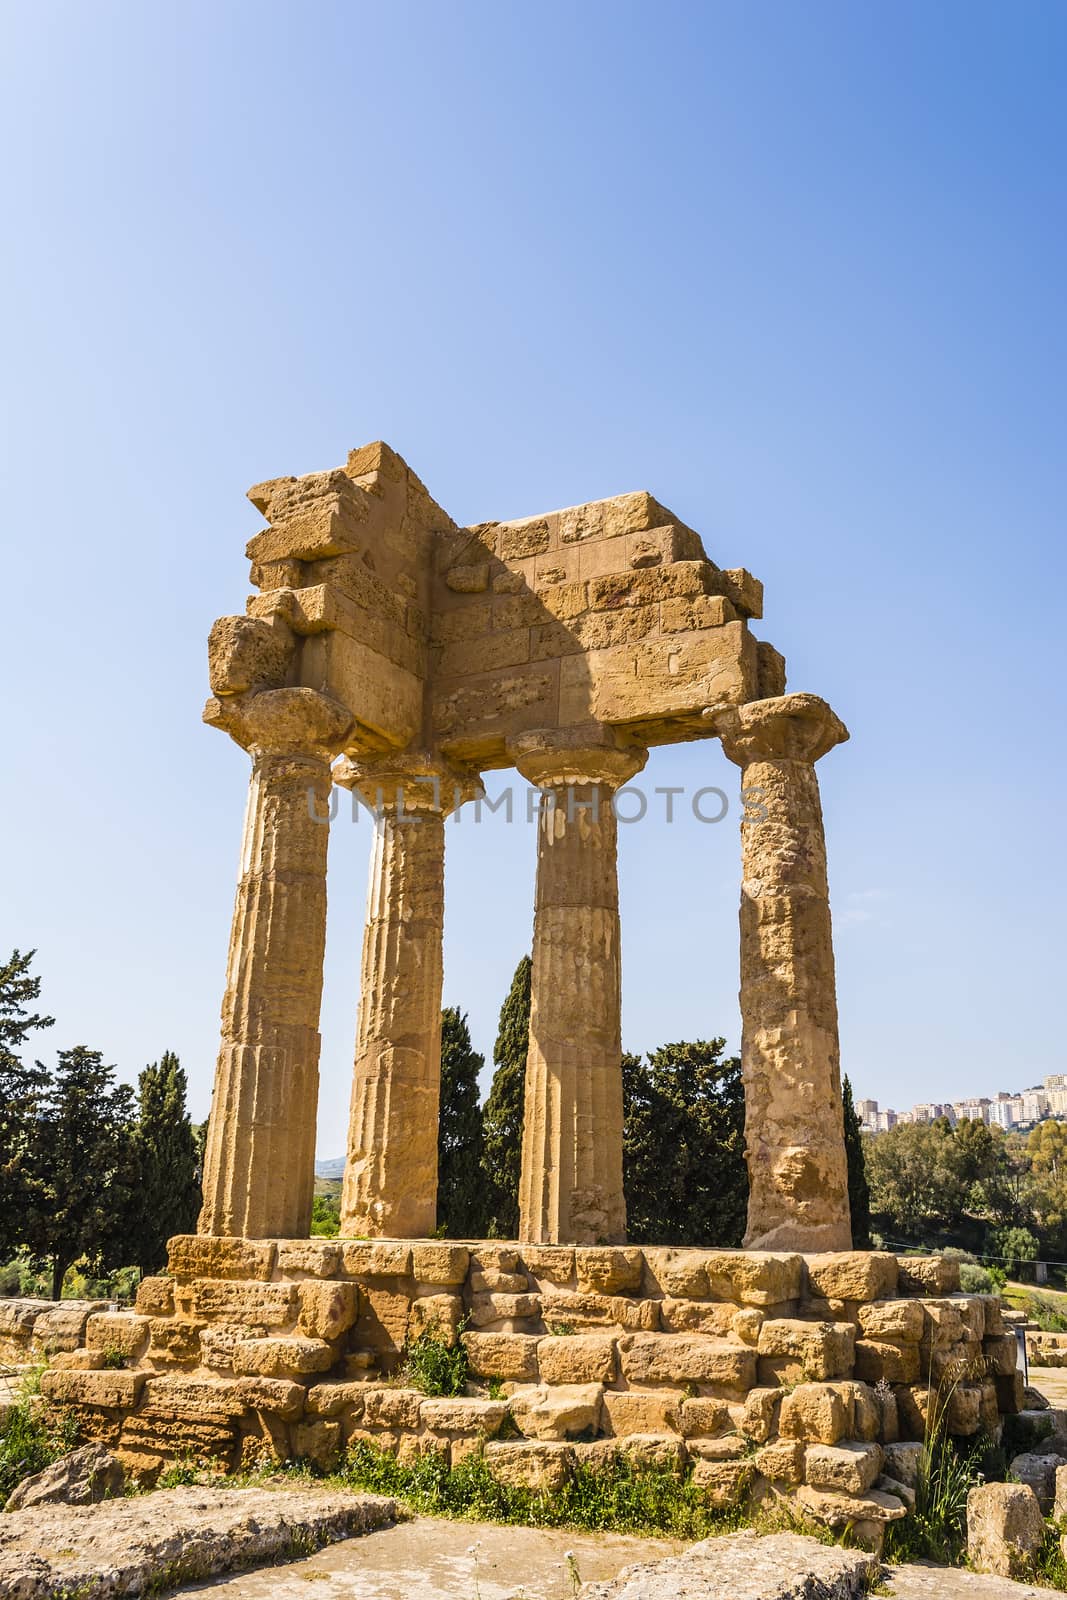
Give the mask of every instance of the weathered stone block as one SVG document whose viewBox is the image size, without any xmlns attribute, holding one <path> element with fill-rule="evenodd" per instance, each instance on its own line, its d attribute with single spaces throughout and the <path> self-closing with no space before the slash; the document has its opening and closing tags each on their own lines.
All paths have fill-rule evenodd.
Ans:
<svg viewBox="0 0 1067 1600">
<path fill-rule="evenodd" d="M 680 1431 L 685 1438 L 704 1437 L 714 1437 L 727 1431 L 733 1424 L 727 1404 L 723 1400 L 701 1397 L 688 1397 L 682 1401 L 680 1409 Z"/>
<path fill-rule="evenodd" d="M 758 1337 L 757 1350 L 761 1358 L 777 1358 L 776 1371 L 787 1376 L 818 1380 L 848 1375 L 853 1368 L 855 1331 L 851 1324 L 826 1322 L 811 1323 L 794 1319 L 764 1320 Z"/>
<path fill-rule="evenodd" d="M 335 1361 L 337 1355 L 330 1345 L 320 1339 L 291 1337 L 293 1338 L 264 1338 L 243 1341 L 235 1345 L 232 1357 L 234 1373 L 261 1376 L 290 1378 L 328 1371 Z"/>
<path fill-rule="evenodd" d="M 805 1452 L 804 1476 L 807 1483 L 813 1487 L 851 1494 L 863 1494 L 872 1486 L 883 1469 L 883 1452 L 878 1444 L 853 1441 L 843 1441 L 835 1446 L 820 1444 L 808 1445 Z"/>
<path fill-rule="evenodd" d="M 574 1251 L 572 1247 L 556 1246 L 538 1246 L 524 1244 L 522 1248 L 522 1260 L 527 1270 L 535 1279 L 557 1285 L 569 1283 L 574 1275 Z"/>
<path fill-rule="evenodd" d="M 728 1302 L 682 1299 L 667 1297 L 660 1302 L 660 1318 L 662 1327 L 668 1332 L 698 1332 L 712 1337 L 725 1338 L 735 1330 L 735 1321 L 739 1313 L 739 1308 Z"/>
<path fill-rule="evenodd" d="M 834 1445 L 851 1431 L 851 1411 L 838 1385 L 818 1383 L 807 1383 L 799 1385 L 782 1399 L 779 1426 L 782 1436 Z"/>
<path fill-rule="evenodd" d="M 525 1271 L 507 1272 L 488 1267 L 474 1270 L 470 1275 L 469 1288 L 473 1294 L 522 1294 L 530 1292 L 530 1285 Z"/>
<path fill-rule="evenodd" d="M 232 1380 L 203 1378 L 194 1375 L 167 1374 L 147 1377 L 140 1414 L 142 1420 L 150 1422 L 152 1418 L 165 1419 L 180 1423 L 217 1422 L 240 1416 L 247 1408 L 238 1391 L 238 1384 Z M 173 1436 L 179 1439 L 181 1432 L 179 1428 Z M 133 1372 L 130 1377 L 144 1376 Z"/>
<path fill-rule="evenodd" d="M 305 1392 L 305 1409 L 309 1415 L 336 1417 L 344 1413 L 352 1423 L 362 1420 L 367 1385 L 359 1382 L 329 1381 L 313 1383 Z"/>
<path fill-rule="evenodd" d="M 968 1560 L 974 1570 L 1009 1578 L 1025 1578 L 1032 1573 L 1035 1559 L 1043 1541 L 1045 1530 L 1041 1509 L 1034 1491 L 1025 1484 L 991 1483 L 971 1489 L 967 1503 L 967 1538 Z"/>
<path fill-rule="evenodd" d="M 920 1350 L 917 1344 L 897 1344 L 884 1340 L 860 1339 L 855 1344 L 855 1376 L 861 1381 L 875 1383 L 883 1379 L 892 1383 L 913 1383 L 919 1379 L 921 1370 Z"/>
<path fill-rule="evenodd" d="M 538 1375 L 537 1350 L 539 1337 L 524 1334 L 467 1332 L 463 1337 L 472 1373 L 481 1377 L 526 1381 L 536 1379 Z"/>
<path fill-rule="evenodd" d="M 342 1270 L 341 1247 L 336 1241 L 320 1238 L 277 1241 L 276 1271 L 284 1277 L 295 1272 L 305 1273 L 323 1279 L 336 1278 Z"/>
<path fill-rule="evenodd" d="M 294 1421 L 304 1413 L 306 1390 L 302 1385 L 285 1379 L 258 1377 L 247 1377 L 237 1381 L 234 1386 L 235 1396 L 242 1404 L 250 1409 L 271 1414 L 285 1421 Z"/>
<path fill-rule="evenodd" d="M 269 1327 L 283 1327 L 295 1318 L 297 1307 L 297 1285 L 198 1279 L 190 1282 L 188 1295 L 179 1290 L 179 1297 L 189 1308 L 189 1313 L 202 1320 L 256 1323 Z"/>
<path fill-rule="evenodd" d="M 560 1443 L 506 1442 L 492 1441 L 485 1446 L 485 1458 L 494 1476 L 503 1483 L 540 1492 L 551 1492 L 559 1489 L 573 1473 L 574 1455 L 570 1447 Z"/>
<path fill-rule="evenodd" d="M 638 1291 L 641 1286 L 644 1268 L 643 1252 L 637 1247 L 580 1247 L 575 1250 L 575 1267 L 579 1292 L 614 1295 L 622 1291 Z"/>
<path fill-rule="evenodd" d="M 149 1318 L 131 1313 L 105 1313 L 92 1314 L 86 1323 L 85 1342 L 88 1349 L 114 1351 L 127 1358 L 135 1358 L 149 1341 Z"/>
<path fill-rule="evenodd" d="M 862 1302 L 879 1300 L 896 1293 L 898 1274 L 897 1258 L 886 1252 L 853 1251 L 810 1255 L 806 1259 L 809 1280 L 815 1293 L 831 1299 Z"/>
<path fill-rule="evenodd" d="M 454 1344 L 465 1315 L 463 1300 L 458 1294 L 442 1294 L 420 1296 L 411 1302 L 408 1328 L 409 1340 L 414 1340 L 425 1334 L 439 1339 L 450 1346 Z"/>
<path fill-rule="evenodd" d="M 1036 1496 L 1043 1514 L 1047 1515 L 1052 1511 L 1057 1491 L 1057 1472 L 1067 1467 L 1067 1460 L 1058 1455 L 1046 1455 L 1034 1453 L 1024 1453 L 1014 1457 L 1010 1464 L 1010 1474 L 1021 1483 L 1029 1486 Z"/>
<path fill-rule="evenodd" d="M 351 1338 L 354 1345 L 390 1356 L 397 1357 L 407 1343 L 412 1300 L 402 1287 L 387 1282 L 381 1283 L 371 1279 L 362 1289 L 361 1312 Z"/>
<path fill-rule="evenodd" d="M 872 1302 L 858 1307 L 859 1323 L 863 1338 L 873 1340 L 890 1340 L 902 1343 L 918 1343 L 923 1338 L 925 1322 L 923 1306 L 921 1301 L 901 1299 Z"/>
<path fill-rule="evenodd" d="M 48 1369 L 41 1374 L 40 1391 L 45 1398 L 56 1403 L 120 1409 L 130 1409 L 136 1405 L 145 1386 L 147 1373 L 122 1369 L 110 1369 L 86 1371 L 59 1371 Z"/>
<path fill-rule="evenodd" d="M 135 1303 L 136 1310 L 139 1314 L 157 1318 L 171 1316 L 174 1311 L 174 1281 L 168 1277 L 152 1276 L 143 1278 L 138 1286 Z"/>
<path fill-rule="evenodd" d="M 363 1420 L 366 1428 L 386 1428 L 401 1431 L 413 1431 L 418 1427 L 420 1411 L 424 1396 L 416 1390 L 368 1387 L 363 1392 Z"/>
<path fill-rule="evenodd" d="M 762 1307 L 777 1306 L 800 1297 L 803 1278 L 803 1258 L 799 1254 L 749 1251 L 716 1251 L 706 1253 L 706 1267 L 711 1298 Z"/>
<path fill-rule="evenodd" d="M 897 1258 L 899 1270 L 898 1291 L 901 1295 L 941 1295 L 959 1291 L 959 1263 L 942 1257 L 901 1256 Z"/>
<path fill-rule="evenodd" d="M 577 1329 L 615 1328 L 621 1331 L 631 1330 L 652 1331 L 659 1327 L 660 1308 L 658 1301 L 646 1299 L 631 1299 L 624 1296 L 605 1296 L 588 1293 L 567 1294 L 547 1290 L 541 1298 L 543 1319 L 550 1333 L 559 1325 L 567 1325 Z"/>
<path fill-rule="evenodd" d="M 513 1391 L 510 1402 L 511 1415 L 517 1426 L 526 1437 L 544 1440 L 568 1440 L 598 1428 L 602 1390 L 598 1384 L 544 1386 Z"/>
<path fill-rule="evenodd" d="M 156 1360 L 163 1359 L 179 1362 L 195 1362 L 200 1358 L 202 1324 L 184 1319 L 168 1317 L 149 1318 L 149 1357 Z"/>
<path fill-rule="evenodd" d="M 991 1372 L 994 1376 L 1009 1376 L 1015 1372 L 1017 1363 L 1017 1341 L 1013 1333 L 1005 1333 L 987 1337 L 983 1342 L 983 1350 Z"/>
<path fill-rule="evenodd" d="M 719 1462 L 700 1460 L 694 1464 L 691 1482 L 697 1487 L 701 1488 L 712 1506 L 721 1508 L 736 1504 L 743 1498 L 754 1477 L 754 1465 L 748 1461 Z"/>
<path fill-rule="evenodd" d="M 748 1437 L 760 1443 L 767 1442 L 778 1430 L 778 1419 L 783 1393 L 780 1388 L 754 1388 L 746 1395 L 740 1429 Z"/>
<path fill-rule="evenodd" d="M 63 1302 L 40 1314 L 33 1323 L 33 1341 L 43 1350 L 49 1353 L 57 1351 L 72 1351 L 82 1344 L 89 1315 L 107 1310 L 106 1301 L 81 1301 L 77 1302 Z"/>
<path fill-rule="evenodd" d="M 906 1514 L 908 1508 L 896 1497 L 874 1489 L 868 1490 L 863 1496 L 854 1496 L 839 1492 L 819 1489 L 805 1485 L 796 1491 L 796 1500 L 802 1509 L 819 1521 L 832 1528 L 853 1526 L 863 1521 L 882 1523 L 901 1520 Z"/>
<path fill-rule="evenodd" d="M 756 1354 L 751 1348 L 729 1345 L 698 1336 L 651 1334 L 635 1334 L 619 1340 L 620 1361 L 624 1376 L 630 1383 L 704 1383 L 740 1392 L 753 1388 L 756 1380 Z"/>
<path fill-rule="evenodd" d="M 643 1247 L 647 1272 L 651 1283 L 667 1297 L 696 1301 L 707 1299 L 709 1292 L 708 1274 L 705 1253 L 696 1250 L 666 1247 Z"/>
<path fill-rule="evenodd" d="M 274 1241 L 251 1240 L 229 1237 L 214 1237 L 203 1235 L 188 1235 L 173 1237 L 168 1243 L 168 1265 L 171 1276 L 180 1281 L 198 1279 L 269 1280 L 275 1264 L 277 1246 Z"/>
<path fill-rule="evenodd" d="M 338 1281 L 311 1281 L 298 1284 L 299 1330 L 311 1339 L 336 1340 L 353 1325 L 358 1318 L 360 1298 L 358 1287 L 350 1282 Z"/>
<path fill-rule="evenodd" d="M 342 1241 L 341 1246 L 344 1270 L 347 1275 L 358 1278 L 399 1278 L 411 1276 L 412 1250 L 410 1245 L 391 1241 L 375 1242 L 368 1241 L 352 1242 Z"/>
<path fill-rule="evenodd" d="M 412 1274 L 418 1282 L 436 1285 L 451 1286 L 462 1285 L 466 1279 L 470 1263 L 470 1250 L 465 1246 L 436 1241 L 415 1244 L 412 1249 Z"/>
<path fill-rule="evenodd" d="M 779 1439 L 757 1450 L 754 1459 L 756 1470 L 772 1482 L 793 1486 L 798 1485 L 804 1477 L 805 1445 L 799 1440 Z"/>
<path fill-rule="evenodd" d="M 605 1431 L 615 1437 L 625 1437 L 632 1434 L 655 1434 L 680 1433 L 683 1401 L 681 1394 L 661 1391 L 655 1393 L 635 1391 L 617 1391 L 608 1389 L 603 1392 L 602 1402 Z"/>
<path fill-rule="evenodd" d="M 508 1412 L 507 1402 L 465 1397 L 455 1397 L 427 1398 L 422 1401 L 420 1416 L 422 1424 L 436 1433 L 455 1434 L 492 1435 L 498 1430 Z"/>
<path fill-rule="evenodd" d="M 616 1352 L 615 1339 L 609 1335 L 590 1334 L 561 1337 L 549 1336 L 541 1339 L 537 1347 L 537 1356 L 540 1375 L 543 1381 L 550 1384 L 610 1383 L 614 1380 L 616 1368 Z"/>
<path fill-rule="evenodd" d="M 342 1432 L 339 1424 L 333 1421 L 318 1419 L 296 1424 L 292 1431 L 293 1453 L 298 1460 L 306 1460 L 322 1470 L 328 1470 L 336 1464 L 342 1447 Z"/>
</svg>

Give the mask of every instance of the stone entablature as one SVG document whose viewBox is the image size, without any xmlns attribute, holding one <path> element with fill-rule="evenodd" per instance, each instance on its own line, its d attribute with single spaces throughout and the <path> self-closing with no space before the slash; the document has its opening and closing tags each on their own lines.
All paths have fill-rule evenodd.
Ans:
<svg viewBox="0 0 1067 1600">
<path fill-rule="evenodd" d="M 513 766 L 542 790 L 519 1232 L 530 1242 L 623 1242 L 620 942 L 614 793 L 640 770 L 652 745 L 720 736 L 748 791 L 764 798 L 742 821 L 741 997 L 750 1197 L 746 1245 L 755 1249 L 841 1250 L 850 1244 L 832 946 L 817 761 L 848 732 L 816 695 L 785 693 L 785 659 L 748 629 L 762 611 L 762 585 L 743 569 L 719 569 L 695 532 L 644 491 L 518 520 L 458 528 L 397 454 L 380 442 L 352 452 L 344 469 L 259 483 L 249 494 L 270 525 L 247 544 L 255 589 L 244 615 L 220 619 L 210 633 L 208 722 L 226 731 L 252 755 L 252 776 L 230 950 L 200 1224 L 204 1235 L 305 1236 L 311 1216 L 330 791 L 338 782 L 378 805 L 341 1224 L 348 1234 L 417 1236 L 435 1226 L 445 816 L 479 789 L 481 772 Z"/>
<path fill-rule="evenodd" d="M 488 1242 L 395 1241 L 250 1241 L 199 1236 L 172 1240 L 169 1276 L 145 1279 L 134 1312 L 89 1315 L 84 1347 L 56 1356 L 41 1383 L 50 1404 L 73 1406 L 85 1434 L 116 1448 L 130 1471 L 150 1479 L 170 1459 L 192 1454 L 229 1468 L 256 1460 L 306 1457 L 328 1467 L 352 1440 L 368 1439 L 405 1457 L 434 1447 L 456 1462 L 475 1448 L 509 1481 L 551 1486 L 579 1460 L 595 1464 L 617 1452 L 685 1467 L 716 1501 L 755 1491 L 784 1494 L 825 1523 L 891 1520 L 904 1514 L 933 1387 L 961 1378 L 949 1405 L 950 1430 L 970 1436 L 1022 1406 L 1022 1381 L 996 1296 L 960 1295 L 956 1263 L 875 1252 L 816 1255 L 637 1247 L 572 1248 Z M 466 1394 L 453 1398 L 429 1398 L 397 1381 L 406 1346 L 429 1329 L 466 1345 L 473 1378 Z M 104 1367 L 104 1352 L 128 1358 L 124 1369 Z"/>
</svg>

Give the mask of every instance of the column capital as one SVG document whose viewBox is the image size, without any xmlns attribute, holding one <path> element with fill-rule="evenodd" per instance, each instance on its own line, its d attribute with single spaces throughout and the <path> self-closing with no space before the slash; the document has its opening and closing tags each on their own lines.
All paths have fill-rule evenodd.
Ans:
<svg viewBox="0 0 1067 1600">
<path fill-rule="evenodd" d="M 507 752 L 519 773 L 531 783 L 540 788 L 574 785 L 602 784 L 614 790 L 623 786 L 643 768 L 648 758 L 648 750 L 638 746 L 620 748 L 605 729 L 600 739 L 594 731 L 580 729 L 572 731 L 542 730 L 525 733 L 508 742 Z"/>
<path fill-rule="evenodd" d="M 479 798 L 484 794 L 480 774 L 474 769 L 425 752 L 408 752 L 354 760 L 344 756 L 333 770 L 334 783 L 356 792 L 372 810 L 382 807 L 401 808 L 409 815 L 425 814 L 447 816 L 468 800 Z"/>
<path fill-rule="evenodd" d="M 738 705 L 713 708 L 704 714 L 720 737 L 725 755 L 742 768 L 755 761 L 790 760 L 813 764 L 835 746 L 849 739 L 848 729 L 822 698 L 809 693 L 795 693 Z"/>
<path fill-rule="evenodd" d="M 205 722 L 222 730 L 253 755 L 268 753 L 291 757 L 329 761 L 342 749 L 353 720 L 348 710 L 330 696 L 306 687 L 291 687 L 209 699 L 202 716 Z"/>
</svg>

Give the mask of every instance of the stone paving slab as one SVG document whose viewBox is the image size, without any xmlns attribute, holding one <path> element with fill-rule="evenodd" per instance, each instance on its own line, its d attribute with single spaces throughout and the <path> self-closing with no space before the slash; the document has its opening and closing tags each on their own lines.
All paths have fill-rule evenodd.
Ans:
<svg viewBox="0 0 1067 1600">
<path fill-rule="evenodd" d="M 683 1547 L 678 1541 L 607 1533 L 585 1534 L 577 1532 L 418 1518 L 352 1543 L 339 1543 L 307 1559 L 278 1568 L 244 1573 L 181 1591 L 185 1594 L 211 1594 L 219 1600 L 573 1600 L 574 1588 L 565 1556 L 571 1551 L 578 1572 L 586 1582 L 610 1577 L 636 1561 L 653 1561 L 678 1553 Z"/>
<path fill-rule="evenodd" d="M 885 1592 L 895 1600 L 1052 1600 L 1055 1591 L 1009 1580 L 999 1576 L 981 1575 L 964 1570 L 921 1564 L 889 1569 L 884 1577 Z"/>
<path fill-rule="evenodd" d="M 580 1600 L 817 1600 L 856 1600 L 867 1592 L 869 1577 L 878 1564 L 864 1551 L 825 1545 L 810 1537 L 792 1533 L 765 1535 L 747 1531 L 700 1542 L 679 1556 L 656 1563 L 628 1567 L 610 1582 L 583 1585 Z"/>
<path fill-rule="evenodd" d="M 4 1600 L 53 1600 L 76 1595 L 78 1600 L 116 1600 L 143 1595 L 150 1583 L 156 1593 L 183 1581 L 289 1557 L 295 1548 L 304 1554 L 316 1543 L 344 1539 L 392 1524 L 396 1511 L 395 1502 L 384 1497 L 324 1491 L 184 1487 L 82 1507 L 41 1506 L 0 1516 L 0 1597 Z"/>
</svg>

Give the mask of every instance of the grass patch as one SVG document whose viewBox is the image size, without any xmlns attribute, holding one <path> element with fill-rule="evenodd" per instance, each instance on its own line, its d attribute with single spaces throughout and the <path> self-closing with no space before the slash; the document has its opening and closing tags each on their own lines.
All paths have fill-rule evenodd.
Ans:
<svg viewBox="0 0 1067 1600">
<path fill-rule="evenodd" d="M 464 1322 L 457 1331 L 456 1343 L 450 1344 L 442 1339 L 436 1329 L 431 1327 L 419 1336 L 408 1346 L 400 1379 L 428 1396 L 437 1397 L 453 1397 L 463 1394 L 470 1376 L 467 1352 L 459 1336 L 463 1332 Z"/>
<path fill-rule="evenodd" d="M 929 1391 L 929 1404 L 923 1448 L 919 1459 L 915 1507 L 902 1521 L 887 1525 L 885 1555 L 888 1562 L 904 1562 L 922 1559 L 958 1566 L 965 1556 L 967 1540 L 966 1510 L 969 1491 L 986 1480 L 983 1466 L 993 1441 L 980 1436 L 967 1445 L 949 1436 L 947 1423 L 950 1404 L 961 1379 Z"/>
<path fill-rule="evenodd" d="M 595 1469 L 579 1466 L 572 1477 L 558 1488 L 538 1490 L 505 1484 L 495 1479 L 482 1453 L 467 1456 L 451 1469 L 443 1453 L 430 1451 L 407 1463 L 367 1441 L 356 1441 L 337 1479 L 357 1488 L 395 1497 L 415 1512 L 458 1519 L 542 1527 L 657 1534 L 692 1541 L 751 1525 L 751 1519 L 740 1506 L 719 1509 L 709 1506 L 706 1491 L 667 1469 L 630 1463 L 623 1456 L 611 1467 Z"/>
<path fill-rule="evenodd" d="M 78 1440 L 76 1421 L 70 1412 L 62 1412 L 46 1421 L 36 1416 L 33 1401 L 39 1385 L 39 1372 L 28 1379 L 19 1398 L 0 1427 L 0 1505 L 6 1500 L 21 1481 L 39 1472 L 76 1447 Z"/>
</svg>

